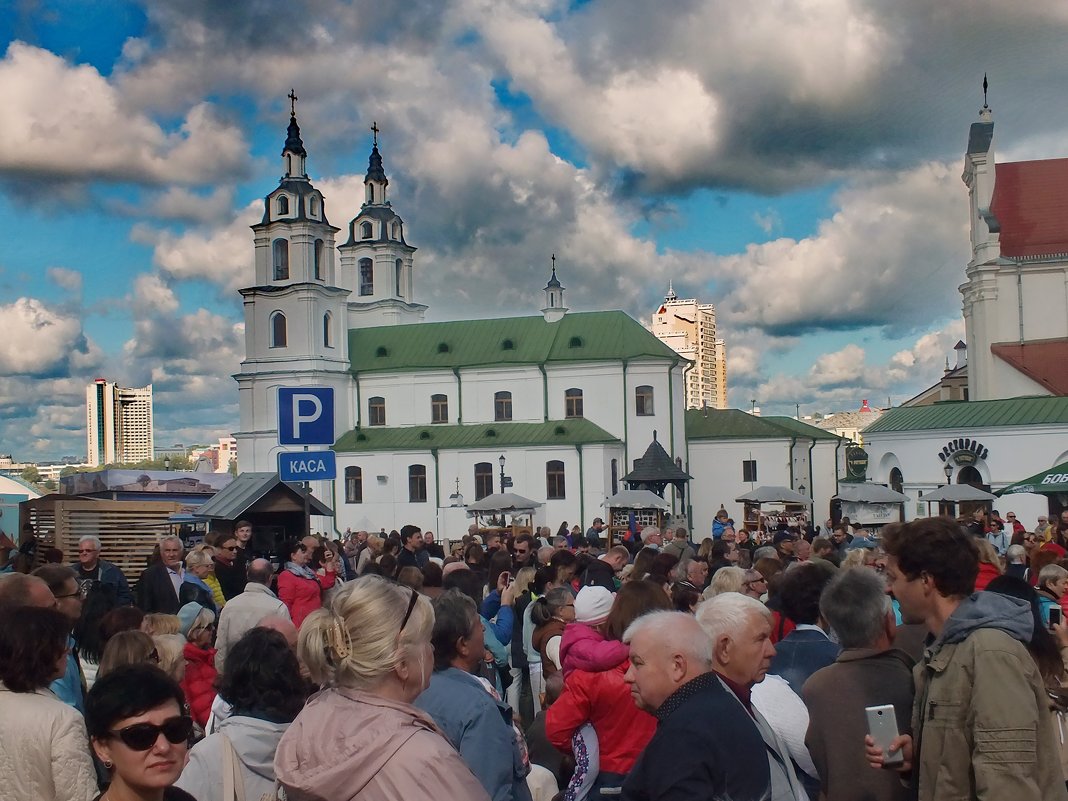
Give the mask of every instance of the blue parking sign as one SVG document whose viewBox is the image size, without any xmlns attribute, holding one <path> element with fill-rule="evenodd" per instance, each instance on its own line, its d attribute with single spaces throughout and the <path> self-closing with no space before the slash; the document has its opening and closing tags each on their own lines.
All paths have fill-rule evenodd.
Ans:
<svg viewBox="0 0 1068 801">
<path fill-rule="evenodd" d="M 335 442 L 334 431 L 334 389 L 327 387 L 280 387 L 278 391 L 279 435 L 279 443 L 283 445 L 331 445 Z"/>
</svg>

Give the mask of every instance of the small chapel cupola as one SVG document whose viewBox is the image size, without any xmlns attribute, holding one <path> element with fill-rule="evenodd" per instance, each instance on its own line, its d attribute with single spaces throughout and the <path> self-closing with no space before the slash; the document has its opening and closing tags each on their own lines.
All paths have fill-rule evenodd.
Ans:
<svg viewBox="0 0 1068 801">
<path fill-rule="evenodd" d="M 545 307 L 541 310 L 546 321 L 550 323 L 556 322 L 563 318 L 568 310 L 564 304 L 564 289 L 557 277 L 555 266 L 555 253 L 552 257 L 552 271 L 550 279 L 544 289 L 545 295 Z"/>
<path fill-rule="evenodd" d="M 368 170 L 365 176 L 365 204 L 388 205 L 386 193 L 389 182 L 384 170 L 382 157 L 378 148 L 377 135 L 380 130 L 375 121 L 371 128 L 373 135 L 373 145 L 369 160 Z"/>
<path fill-rule="evenodd" d="M 287 136 L 282 153 L 283 167 L 283 179 L 307 179 L 306 162 L 307 154 L 300 135 L 300 131 L 295 112 L 295 103 L 298 98 L 292 89 L 289 95 L 291 103 L 291 116 L 287 132 Z"/>
</svg>

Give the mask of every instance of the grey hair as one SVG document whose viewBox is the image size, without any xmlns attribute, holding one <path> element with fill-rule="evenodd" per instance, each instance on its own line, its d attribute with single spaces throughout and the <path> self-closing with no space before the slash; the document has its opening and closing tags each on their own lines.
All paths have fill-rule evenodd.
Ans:
<svg viewBox="0 0 1068 801">
<path fill-rule="evenodd" d="M 722 594 L 731 592 L 740 594 L 744 588 L 747 571 L 736 566 L 726 566 L 717 570 L 703 596 L 707 600 Z"/>
<path fill-rule="evenodd" d="M 657 639 L 657 651 L 663 654 L 680 653 L 710 668 L 712 663 L 712 643 L 708 638 L 700 636 L 699 627 L 695 625 L 694 617 L 688 613 L 676 611 L 653 611 L 640 616 L 631 623 L 624 632 L 622 640 L 628 646 L 636 635 L 648 629 L 652 630 Z"/>
<path fill-rule="evenodd" d="M 187 554 L 185 558 L 185 564 L 186 568 L 190 568 L 213 563 L 214 549 L 208 545 L 202 545 L 196 547 Z"/>
<path fill-rule="evenodd" d="M 97 551 L 102 550 L 102 542 L 98 536 L 94 535 L 84 535 L 79 538 L 78 543 L 79 546 L 87 542 L 91 542 L 95 547 Z"/>
<path fill-rule="evenodd" d="M 772 618 L 772 612 L 758 600 L 735 592 L 727 592 L 700 603 L 696 612 L 696 619 L 709 638 L 710 642 L 714 643 L 725 636 L 735 641 L 751 623 L 754 616 L 760 616 L 770 622 Z"/>
<path fill-rule="evenodd" d="M 756 549 L 753 554 L 752 561 L 755 564 L 760 558 L 772 558 L 777 559 L 779 558 L 778 553 L 774 546 L 770 545 L 765 545 Z"/>
<path fill-rule="evenodd" d="M 170 541 L 174 541 L 178 542 L 181 547 L 184 548 L 184 543 L 180 537 L 176 535 L 165 535 L 159 539 L 158 543 L 161 547 L 165 543 Z"/>
<path fill-rule="evenodd" d="M 648 526 L 641 530 L 640 538 L 643 543 L 647 542 L 649 538 L 662 534 L 658 526 Z"/>
<path fill-rule="evenodd" d="M 1023 564 L 1026 560 L 1026 549 L 1021 545 L 1010 545 L 1006 552 L 1006 559 L 1009 564 Z"/>
<path fill-rule="evenodd" d="M 1068 571 L 1056 563 L 1052 563 L 1041 568 L 1038 575 L 1038 586 L 1042 587 L 1068 576 Z"/>
<path fill-rule="evenodd" d="M 891 600 L 887 594 L 885 581 L 872 570 L 842 570 L 823 590 L 820 600 L 820 612 L 837 636 L 843 648 L 861 648 L 870 647 L 884 630 L 887 615 L 891 608 Z"/>
</svg>

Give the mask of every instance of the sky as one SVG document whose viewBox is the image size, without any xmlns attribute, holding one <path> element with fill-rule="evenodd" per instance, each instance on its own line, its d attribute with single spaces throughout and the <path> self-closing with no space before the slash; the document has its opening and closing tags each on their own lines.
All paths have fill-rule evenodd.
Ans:
<svg viewBox="0 0 1068 801">
<path fill-rule="evenodd" d="M 998 161 L 1068 156 L 1068 105 L 1063 102 L 1068 5 L 1059 0 L 1009 4 L 970 0 L 677 0 L 654 7 L 638 0 L 263 0 L 230 4 L 207 0 L 11 0 L 0 28 L 0 450 L 24 461 L 85 455 L 85 384 L 100 376 L 127 386 L 154 385 L 156 444 L 210 442 L 238 428 L 236 373 L 245 348 L 239 288 L 252 284 L 252 225 L 278 180 L 292 87 L 313 183 L 324 193 L 329 220 L 340 227 L 357 214 L 375 121 L 394 204 L 416 253 L 415 300 L 429 305 L 429 321 L 538 313 L 553 253 L 571 310 L 622 309 L 646 322 L 668 290 L 714 304 L 728 356 L 729 404 L 770 414 L 821 413 L 901 402 L 937 380 L 964 331 L 959 290 L 969 256 L 967 192 L 960 178 L 968 130 L 983 103 L 982 77 L 988 73 Z"/>
</svg>

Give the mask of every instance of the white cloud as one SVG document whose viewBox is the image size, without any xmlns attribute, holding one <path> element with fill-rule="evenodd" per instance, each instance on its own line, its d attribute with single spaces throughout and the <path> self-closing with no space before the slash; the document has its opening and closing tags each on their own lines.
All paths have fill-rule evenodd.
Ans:
<svg viewBox="0 0 1068 801">
<path fill-rule="evenodd" d="M 87 351 L 88 343 L 82 331 L 80 321 L 67 316 L 49 307 L 38 299 L 22 297 L 10 304 L 0 306 L 0 330 L 5 331 L 0 341 L 0 374 L 11 375 L 49 376 L 65 372 L 73 353 Z"/>
<path fill-rule="evenodd" d="M 58 287 L 69 292 L 77 294 L 81 292 L 83 283 L 83 278 L 80 272 L 66 268 L 58 267 L 49 267 L 46 272 L 48 279 Z"/>
<path fill-rule="evenodd" d="M 209 103 L 201 102 L 189 109 L 177 132 L 167 132 L 154 121 L 126 106 L 121 95 L 96 69 L 88 65 L 74 65 L 48 51 L 15 40 L 0 63 L 0 95 L 6 99 L 4 113 L 0 118 L 0 138 L 6 143 L 0 153 L 0 170 L 12 175 L 45 177 L 54 180 L 86 181 L 92 179 L 125 182 L 200 184 L 243 173 L 247 164 L 247 149 L 239 129 L 218 119 Z"/>
</svg>

